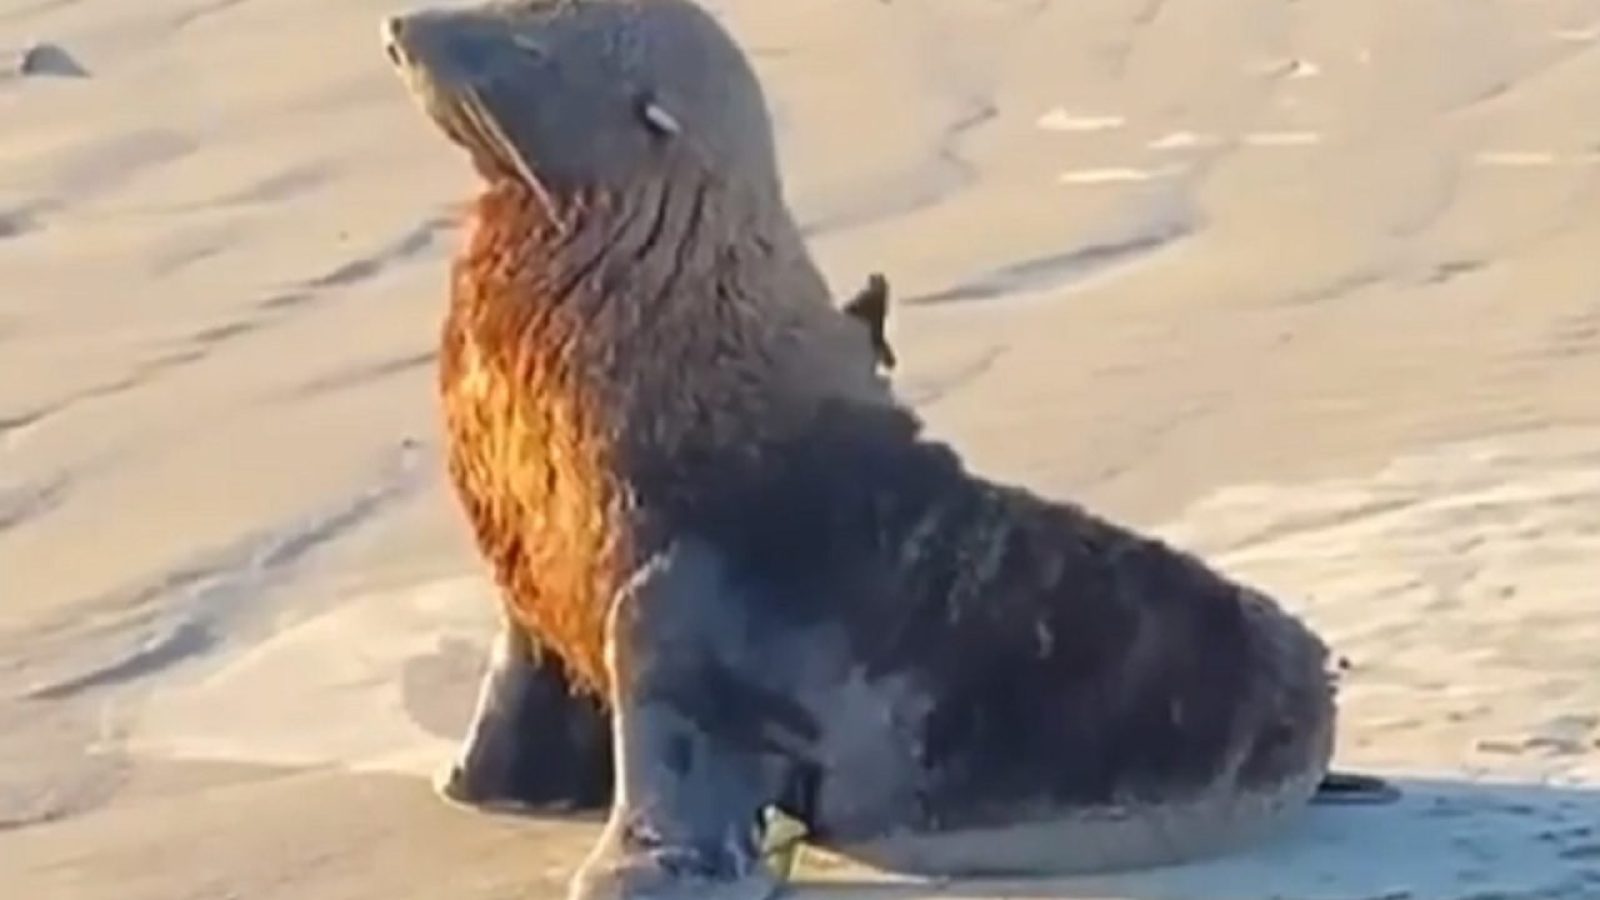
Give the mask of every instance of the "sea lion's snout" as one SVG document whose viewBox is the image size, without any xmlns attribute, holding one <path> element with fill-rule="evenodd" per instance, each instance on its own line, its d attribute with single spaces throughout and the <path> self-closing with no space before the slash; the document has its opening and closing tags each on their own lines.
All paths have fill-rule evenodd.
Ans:
<svg viewBox="0 0 1600 900">
<path fill-rule="evenodd" d="M 436 47 L 428 46 L 439 44 L 438 23 L 428 21 L 436 16 L 425 11 L 386 17 L 380 24 L 380 39 L 388 59 L 404 76 L 412 77 L 420 71 L 431 72 L 438 67 Z"/>
<path fill-rule="evenodd" d="M 385 51 L 392 64 L 399 66 L 403 65 L 403 57 L 399 46 L 403 36 L 405 17 L 393 16 L 385 19 L 382 23 L 380 29 L 380 34 Z"/>
<path fill-rule="evenodd" d="M 519 76 L 518 65 L 534 58 L 525 47 L 529 42 L 497 20 L 443 10 L 421 10 L 415 12 L 387 17 L 380 23 L 380 39 L 391 62 L 408 79 L 425 79 L 441 90 L 452 91 L 474 88 L 500 77 Z"/>
<path fill-rule="evenodd" d="M 482 57 L 483 53 L 473 54 L 473 31 L 467 22 L 454 20 L 435 12 L 422 11 L 387 17 L 380 23 L 380 37 L 389 61 L 408 77 L 425 76 L 431 80 L 460 83 L 469 82 L 474 74 L 474 56 Z"/>
<path fill-rule="evenodd" d="M 527 164 L 526 148 L 516 145 L 517 122 L 507 120 L 506 112 L 518 109 L 515 97 L 527 98 L 538 78 L 528 79 L 527 66 L 540 60 L 536 46 L 495 19 L 446 11 L 426 10 L 384 18 L 380 24 L 380 37 L 385 53 L 420 105 L 450 139 L 468 150 L 480 171 L 491 177 L 510 173 L 537 189 L 537 182 Z"/>
</svg>

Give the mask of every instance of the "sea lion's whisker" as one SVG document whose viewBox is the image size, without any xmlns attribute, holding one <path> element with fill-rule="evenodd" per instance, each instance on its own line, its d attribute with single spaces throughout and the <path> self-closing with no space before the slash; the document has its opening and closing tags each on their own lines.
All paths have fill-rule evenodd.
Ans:
<svg viewBox="0 0 1600 900">
<path fill-rule="evenodd" d="M 564 231 L 565 225 L 559 209 L 550 194 L 501 127 L 478 91 L 470 86 L 461 90 L 460 107 L 488 148 L 493 148 L 498 158 L 522 178 L 526 186 L 538 199 L 543 206 L 552 224 L 559 230 Z"/>
</svg>

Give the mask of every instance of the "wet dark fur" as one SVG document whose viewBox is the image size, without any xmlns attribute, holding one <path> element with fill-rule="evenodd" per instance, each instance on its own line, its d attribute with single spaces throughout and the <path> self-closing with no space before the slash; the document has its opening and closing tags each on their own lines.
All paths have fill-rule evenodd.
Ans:
<svg viewBox="0 0 1600 900">
<path fill-rule="evenodd" d="M 1210 781 L 1223 770 L 1239 733 L 1259 733 L 1236 770 L 1239 787 L 1272 784 L 1303 763 L 1322 722 L 1298 720 L 1296 710 L 1329 713 L 1320 646 L 1305 634 L 1304 671 L 1260 675 L 1275 659 L 1239 588 L 1190 557 L 1069 506 L 972 477 L 949 448 L 923 439 L 910 411 L 840 400 L 818 406 L 802 429 L 758 447 L 632 457 L 626 466 L 547 472 L 551 497 L 594 500 L 597 507 L 564 515 L 614 531 L 584 534 L 630 552 L 609 558 L 597 542 L 577 558 L 603 561 L 648 553 L 663 535 L 696 534 L 721 550 L 738 578 L 770 603 L 761 613 L 800 627 L 826 620 L 847 630 L 855 657 L 868 673 L 911 670 L 937 691 L 937 705 L 927 719 L 921 764 L 936 774 L 928 815 L 998 822 L 1021 801 L 1075 805 L 1151 796 Z M 789 733 L 794 755 L 803 756 L 807 730 L 770 707 L 728 701 L 705 706 L 710 731 Z M 581 595 L 547 592 L 519 544 L 492 557 L 504 582 L 547 599 L 597 606 L 563 613 L 569 621 L 599 621 L 602 590 Z M 525 295 L 494 296 L 482 279 L 461 289 L 481 318 L 486 304 L 521 310 L 538 309 Z M 475 494 L 468 474 L 463 492 L 482 536 L 503 541 L 502 526 L 485 512 L 501 499 Z M 579 651 L 598 654 L 598 646 L 574 647 L 530 620 L 528 625 L 566 669 Z M 566 585 L 615 584 L 622 565 L 609 570 L 575 572 Z M 477 242 L 458 268 L 458 280 L 470 278 L 486 245 Z M 539 406 L 538 385 L 522 382 L 516 400 Z M 605 504 L 623 485 L 630 499 L 628 511 Z M 447 352 L 446 391 L 463 376 Z M 568 451 L 565 460 L 607 459 L 605 447 L 589 455 Z M 828 810 L 819 809 L 811 824 L 826 833 Z M 557 435 L 568 447 L 583 448 L 586 437 Z M 517 233 L 507 220 L 492 226 L 501 237 Z M 470 411 L 453 410 L 481 430 L 484 422 Z M 531 434 L 530 459 L 545 450 Z M 542 223 L 527 220 L 517 227 L 537 233 Z"/>
<path fill-rule="evenodd" d="M 1173 798 L 1238 766 L 1229 782 L 1244 789 L 1269 787 L 1302 770 L 1326 736 L 1332 708 L 1319 641 L 1299 630 L 1301 656 L 1289 671 L 1270 641 L 1284 637 L 1250 620 L 1262 614 L 1239 588 L 1190 556 L 1082 511 L 971 476 L 946 446 L 917 438 L 918 424 L 910 412 L 839 405 L 825 410 L 808 433 L 740 480 L 691 500 L 663 503 L 672 531 L 698 535 L 725 554 L 734 577 L 771 604 L 760 611 L 798 630 L 822 622 L 845 625 L 853 657 L 869 676 L 910 670 L 935 693 L 922 738 L 921 766 L 935 775 L 927 800 L 925 827 L 1004 823 L 1021 806 L 1077 806 Z M 705 726 L 717 733 L 751 729 L 744 709 Z M 826 840 L 829 810 L 812 809 L 812 827 Z M 777 720 L 769 726 L 803 745 L 806 735 Z M 1255 734 L 1241 760 L 1229 759 L 1244 734 Z M 708 714 L 739 706 L 708 703 Z"/>
</svg>

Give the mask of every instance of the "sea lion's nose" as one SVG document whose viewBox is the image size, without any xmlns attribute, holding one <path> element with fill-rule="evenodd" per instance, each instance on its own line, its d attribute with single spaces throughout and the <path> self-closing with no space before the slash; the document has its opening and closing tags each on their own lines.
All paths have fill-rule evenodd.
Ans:
<svg viewBox="0 0 1600 900">
<path fill-rule="evenodd" d="M 403 64 L 403 58 L 401 48 L 401 42 L 405 29 L 406 21 L 404 16 L 389 16 L 382 22 L 380 30 L 382 39 L 386 53 L 393 64 L 398 66 Z"/>
</svg>

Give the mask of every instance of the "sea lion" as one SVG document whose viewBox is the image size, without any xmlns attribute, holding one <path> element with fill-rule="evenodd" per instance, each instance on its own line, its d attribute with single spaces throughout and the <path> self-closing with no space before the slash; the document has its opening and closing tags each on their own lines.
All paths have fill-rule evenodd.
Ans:
<svg viewBox="0 0 1600 900">
<path fill-rule="evenodd" d="M 766 898 L 776 880 L 760 863 L 761 811 L 776 805 L 806 825 L 810 841 L 883 867 L 913 874 L 1065 873 L 1167 863 L 1233 848 L 1274 829 L 1313 795 L 1331 760 L 1336 711 L 1325 643 L 1270 599 L 1183 552 L 1081 509 L 976 475 L 891 395 L 860 325 L 834 307 L 785 204 L 764 96 L 744 54 L 711 16 L 687 0 L 526 0 L 387 19 L 386 50 L 432 120 L 467 153 L 487 183 L 454 270 L 440 369 L 450 472 L 479 543 L 505 593 L 510 636 L 480 706 L 479 724 L 501 717 L 522 765 L 563 740 L 516 713 L 515 694 L 539 679 L 590 698 L 610 732 L 614 776 L 605 832 L 571 881 L 576 899 Z"/>
</svg>

